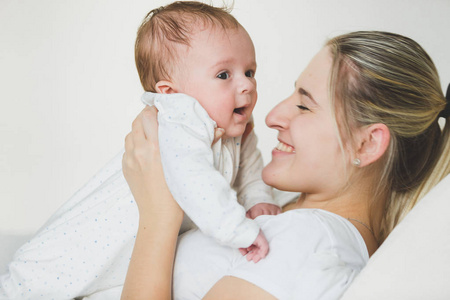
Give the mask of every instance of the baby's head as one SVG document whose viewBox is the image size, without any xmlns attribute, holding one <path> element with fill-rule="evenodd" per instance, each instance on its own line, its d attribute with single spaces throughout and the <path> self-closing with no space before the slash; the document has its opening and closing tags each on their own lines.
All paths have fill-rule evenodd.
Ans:
<svg viewBox="0 0 450 300">
<path fill-rule="evenodd" d="M 151 11 L 144 20 L 138 31 L 135 48 L 135 54 L 136 64 L 142 85 L 146 91 L 164 93 L 183 93 L 196 98 L 205 109 L 218 126 L 224 128 L 226 137 L 238 136 L 242 134 L 253 110 L 257 98 L 256 83 L 254 76 L 256 69 L 255 53 L 252 41 L 246 31 L 226 9 L 214 7 L 198 2 L 175 2 L 166 6 Z"/>
<path fill-rule="evenodd" d="M 150 11 L 144 19 L 138 31 L 135 46 L 135 56 L 136 64 L 142 85 L 146 91 L 156 92 L 156 82 L 169 79 L 180 62 L 180 57 L 187 48 L 191 46 L 191 41 L 193 34 L 201 30 L 201 27 L 220 27 L 224 29 L 237 29 L 240 25 L 236 19 L 224 9 L 210 6 L 199 2 L 176 2 Z"/>
</svg>

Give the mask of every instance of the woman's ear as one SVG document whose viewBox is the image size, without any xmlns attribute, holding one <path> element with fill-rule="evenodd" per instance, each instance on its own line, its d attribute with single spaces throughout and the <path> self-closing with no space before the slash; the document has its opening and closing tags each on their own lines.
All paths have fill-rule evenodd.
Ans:
<svg viewBox="0 0 450 300">
<path fill-rule="evenodd" d="M 166 94 L 170 94 L 177 93 L 176 88 L 175 90 L 174 84 L 170 81 L 164 80 L 162 80 L 157 82 L 155 88 L 157 92 L 157 93 Z"/>
<path fill-rule="evenodd" d="M 367 127 L 362 130 L 359 142 L 358 150 L 356 156 L 360 161 L 360 168 L 371 164 L 377 161 L 386 151 L 389 145 L 390 139 L 390 132 L 388 128 L 385 124 L 377 123 Z"/>
</svg>

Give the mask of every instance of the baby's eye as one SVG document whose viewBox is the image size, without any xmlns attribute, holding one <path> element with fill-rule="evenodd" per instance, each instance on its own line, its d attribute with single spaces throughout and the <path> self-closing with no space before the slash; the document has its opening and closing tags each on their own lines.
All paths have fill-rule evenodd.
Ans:
<svg viewBox="0 0 450 300">
<path fill-rule="evenodd" d="M 255 72 L 251 70 L 249 70 L 245 72 L 245 76 L 248 77 L 254 78 L 253 77 L 255 76 Z"/>
<path fill-rule="evenodd" d="M 222 79 L 224 80 L 229 78 L 229 74 L 227 72 L 223 72 L 219 74 L 218 73 L 217 78 Z"/>
<path fill-rule="evenodd" d="M 302 105 L 297 105 L 298 108 L 303 111 L 309 111 L 311 110 L 307 107 Z"/>
</svg>

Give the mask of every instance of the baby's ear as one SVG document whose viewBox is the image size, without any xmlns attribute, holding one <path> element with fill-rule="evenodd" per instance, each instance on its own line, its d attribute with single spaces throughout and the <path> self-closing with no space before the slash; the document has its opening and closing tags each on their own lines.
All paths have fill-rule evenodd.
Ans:
<svg viewBox="0 0 450 300">
<path fill-rule="evenodd" d="M 174 84 L 170 81 L 164 80 L 162 80 L 157 82 L 155 88 L 157 92 L 157 93 L 166 94 L 170 94 L 177 93 L 177 92 L 174 87 Z"/>
</svg>

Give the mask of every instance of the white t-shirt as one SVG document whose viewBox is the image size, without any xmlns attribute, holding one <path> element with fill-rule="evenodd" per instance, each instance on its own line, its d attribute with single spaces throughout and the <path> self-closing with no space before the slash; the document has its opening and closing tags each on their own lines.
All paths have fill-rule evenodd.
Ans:
<svg viewBox="0 0 450 300">
<path fill-rule="evenodd" d="M 357 229 L 347 220 L 335 214 L 317 209 L 297 209 L 275 216 L 262 215 L 255 219 L 263 231 L 270 245 L 270 251 L 267 257 L 257 263 L 249 262 L 240 254 L 238 250 L 217 244 L 214 240 L 197 230 L 189 231 L 180 237 L 175 264 L 173 289 L 174 299 L 202 299 L 216 282 L 225 276 L 233 276 L 243 279 L 260 287 L 279 299 L 338 299 L 365 265 L 369 258 L 365 244 Z"/>
</svg>

